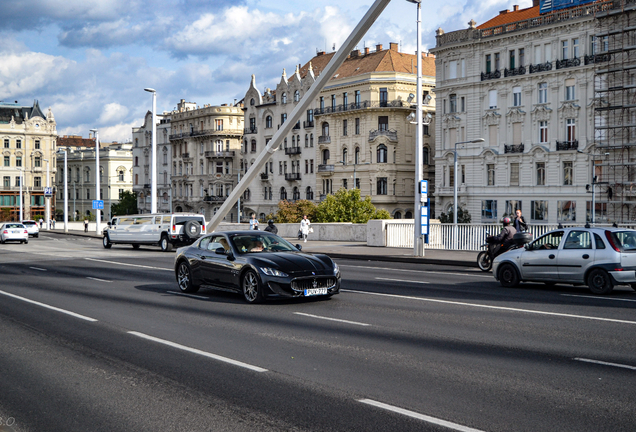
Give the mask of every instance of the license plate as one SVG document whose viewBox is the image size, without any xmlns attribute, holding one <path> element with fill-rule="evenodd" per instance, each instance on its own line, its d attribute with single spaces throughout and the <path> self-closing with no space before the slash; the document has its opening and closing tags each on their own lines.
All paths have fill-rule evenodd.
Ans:
<svg viewBox="0 0 636 432">
<path fill-rule="evenodd" d="M 327 288 L 315 288 L 313 289 L 305 289 L 304 291 L 304 295 L 307 296 L 322 295 L 326 295 L 327 293 Z"/>
<path fill-rule="evenodd" d="M 19 234 L 22 232 L 19 230 L 13 230 L 12 233 L 15 234 Z"/>
</svg>

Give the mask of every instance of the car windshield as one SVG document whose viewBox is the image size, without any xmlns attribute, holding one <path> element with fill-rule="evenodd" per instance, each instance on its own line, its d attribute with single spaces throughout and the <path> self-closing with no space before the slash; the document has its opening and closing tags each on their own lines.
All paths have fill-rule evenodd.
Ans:
<svg viewBox="0 0 636 432">
<path fill-rule="evenodd" d="M 628 230 L 630 231 L 616 231 L 612 233 L 612 237 L 618 242 L 619 246 L 625 251 L 631 251 L 636 250 L 636 231 Z"/>
<path fill-rule="evenodd" d="M 286 252 L 299 251 L 293 245 L 280 237 L 273 235 L 236 234 L 230 238 L 236 249 L 241 253 L 279 252 Z"/>
</svg>

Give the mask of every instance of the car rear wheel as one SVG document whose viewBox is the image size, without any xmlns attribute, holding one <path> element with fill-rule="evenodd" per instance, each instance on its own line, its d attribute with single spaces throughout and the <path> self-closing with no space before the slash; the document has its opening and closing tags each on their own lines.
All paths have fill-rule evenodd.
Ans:
<svg viewBox="0 0 636 432">
<path fill-rule="evenodd" d="M 477 261 L 479 267 L 482 271 L 486 272 L 491 270 L 492 266 L 492 260 L 491 260 L 489 255 L 488 255 L 487 251 L 483 251 L 478 254 Z"/>
<path fill-rule="evenodd" d="M 190 266 L 188 265 L 186 261 L 180 261 L 177 271 L 177 280 L 180 290 L 185 293 L 194 293 L 198 291 L 199 287 L 193 283 L 192 278 L 192 274 Z"/>
<path fill-rule="evenodd" d="M 170 242 L 167 236 L 167 235 L 164 234 L 161 239 L 160 241 L 160 245 L 161 249 L 163 252 L 167 252 L 171 251 L 173 246 Z"/>
<path fill-rule="evenodd" d="M 252 270 L 248 270 L 244 275 L 242 279 L 242 289 L 243 295 L 245 299 L 248 303 L 260 303 L 263 301 L 262 290 L 260 285 L 260 281 L 256 273 Z"/>
<path fill-rule="evenodd" d="M 587 280 L 588 286 L 591 291 L 595 294 L 606 294 L 610 293 L 613 289 L 613 284 L 611 279 L 609 275 L 605 270 L 599 269 L 593 269 L 589 274 Z"/>
<path fill-rule="evenodd" d="M 108 235 L 105 235 L 103 238 L 103 247 L 107 249 L 110 249 L 112 246 L 112 244 L 109 239 Z"/>
<path fill-rule="evenodd" d="M 519 285 L 520 280 L 518 272 L 516 268 L 511 264 L 505 263 L 507 264 L 503 264 L 499 270 L 499 276 L 500 284 L 504 287 L 515 287 Z"/>
</svg>

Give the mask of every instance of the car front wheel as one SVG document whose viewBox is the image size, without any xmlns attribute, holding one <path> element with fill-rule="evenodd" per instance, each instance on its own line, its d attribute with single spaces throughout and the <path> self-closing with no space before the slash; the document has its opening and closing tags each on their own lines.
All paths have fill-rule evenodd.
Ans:
<svg viewBox="0 0 636 432">
<path fill-rule="evenodd" d="M 505 287 L 517 287 L 520 281 L 519 275 L 516 268 L 511 264 L 503 264 L 499 270 L 499 276 L 500 284 Z"/>
<path fill-rule="evenodd" d="M 160 246 L 162 251 L 164 252 L 168 252 L 172 250 L 172 246 L 173 246 L 170 242 L 167 236 L 168 235 L 163 235 L 160 242 Z"/>
<path fill-rule="evenodd" d="M 248 303 L 261 303 L 263 300 L 262 292 L 259 279 L 257 274 L 253 270 L 248 270 L 244 275 L 242 281 L 242 289 L 243 295 L 245 299 Z"/>
<path fill-rule="evenodd" d="M 181 261 L 179 265 L 177 271 L 177 280 L 180 290 L 185 293 L 194 293 L 198 291 L 199 287 L 193 283 L 192 278 L 192 274 L 190 266 L 185 261 Z"/>
<path fill-rule="evenodd" d="M 588 286 L 591 291 L 595 294 L 606 294 L 610 293 L 613 289 L 613 284 L 611 279 L 609 275 L 605 270 L 599 269 L 593 269 L 589 274 L 587 280 Z"/>
<path fill-rule="evenodd" d="M 110 249 L 112 246 L 112 244 L 109 239 L 108 235 L 105 235 L 103 238 L 103 247 L 107 249 Z"/>
</svg>

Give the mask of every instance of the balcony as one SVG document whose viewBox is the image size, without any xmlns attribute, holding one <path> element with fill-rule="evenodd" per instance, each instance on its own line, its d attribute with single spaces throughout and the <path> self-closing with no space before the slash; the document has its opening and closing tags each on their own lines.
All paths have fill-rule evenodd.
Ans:
<svg viewBox="0 0 636 432">
<path fill-rule="evenodd" d="M 145 184 L 143 185 L 144 189 L 151 189 L 151 184 Z"/>
<path fill-rule="evenodd" d="M 557 151 L 578 150 L 579 145 L 578 140 L 573 140 L 575 141 L 563 141 L 561 142 L 557 141 L 556 144 L 556 149 Z"/>
<path fill-rule="evenodd" d="M 329 136 L 319 136 L 318 139 L 318 143 L 321 144 L 326 144 L 331 143 L 331 137 Z"/>
<path fill-rule="evenodd" d="M 584 63 L 585 65 L 592 64 L 609 61 L 611 60 L 611 55 L 607 53 L 605 54 L 589 55 L 585 55 L 584 58 Z"/>
<path fill-rule="evenodd" d="M 261 173 L 260 176 L 261 180 L 266 181 L 270 178 L 269 177 L 268 173 Z"/>
<path fill-rule="evenodd" d="M 360 110 L 371 108 L 411 108 L 411 103 L 398 99 L 399 100 L 385 101 L 364 101 L 356 103 L 351 103 L 321 108 L 314 109 L 314 116 Z"/>
<path fill-rule="evenodd" d="M 578 58 L 572 58 L 574 59 L 569 59 L 557 60 L 556 63 L 556 69 L 563 69 L 565 68 L 578 66 L 581 64 L 581 60 Z"/>
<path fill-rule="evenodd" d="M 552 63 L 550 62 L 545 62 L 547 63 L 542 63 L 534 65 L 530 65 L 529 68 L 529 73 L 543 72 L 552 70 Z"/>
<path fill-rule="evenodd" d="M 504 153 L 523 153 L 524 151 L 524 146 L 523 144 L 520 144 L 516 145 L 505 145 L 504 148 Z"/>
<path fill-rule="evenodd" d="M 493 79 L 497 79 L 501 77 L 501 72 L 498 70 L 493 71 L 495 72 L 485 72 L 487 73 L 482 72 L 481 75 L 481 81 L 483 81 Z"/>
<path fill-rule="evenodd" d="M 301 173 L 285 173 L 285 180 L 290 181 L 302 180 L 301 179 Z"/>
<path fill-rule="evenodd" d="M 187 152 L 184 153 L 182 153 L 181 156 L 183 159 L 188 159 L 190 158 L 190 154 Z"/>
<path fill-rule="evenodd" d="M 303 127 L 306 128 L 313 128 L 314 126 L 314 121 L 303 121 Z"/>
<path fill-rule="evenodd" d="M 396 130 L 373 130 L 369 132 L 369 142 L 370 142 L 376 139 L 377 137 L 382 136 L 386 136 L 389 140 L 390 141 L 396 142 L 398 141 L 397 132 Z"/>
<path fill-rule="evenodd" d="M 203 199 L 204 202 L 214 202 L 212 203 L 224 202 L 227 198 L 228 197 L 220 196 L 205 196 Z"/>
<path fill-rule="evenodd" d="M 197 137 L 197 136 L 214 135 L 243 135 L 244 130 L 240 129 L 223 129 L 219 130 L 211 129 L 204 130 L 194 131 L 190 133 L 190 136 Z"/>
<path fill-rule="evenodd" d="M 235 151 L 205 151 L 205 154 L 204 152 L 206 158 L 233 158 L 235 155 Z"/>
<path fill-rule="evenodd" d="M 256 134 L 257 132 L 257 128 L 255 125 L 254 127 L 246 128 L 244 130 L 244 135 L 252 134 Z"/>
<path fill-rule="evenodd" d="M 299 155 L 303 152 L 302 151 L 301 147 L 289 147 L 284 149 L 286 155 Z"/>
<path fill-rule="evenodd" d="M 294 126 L 292 129 L 293 130 L 299 130 L 301 126 L 300 125 L 300 121 L 298 121 Z"/>
<path fill-rule="evenodd" d="M 324 175 L 331 175 L 334 173 L 335 167 L 333 164 L 319 164 L 317 168 L 317 173 L 320 173 Z"/>
<path fill-rule="evenodd" d="M 521 66 L 517 68 L 508 69 L 504 69 L 504 77 L 514 76 L 523 75 L 526 73 L 526 68 L 523 66 Z"/>
</svg>

